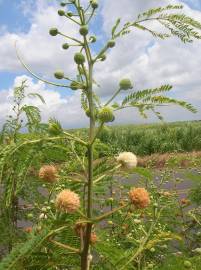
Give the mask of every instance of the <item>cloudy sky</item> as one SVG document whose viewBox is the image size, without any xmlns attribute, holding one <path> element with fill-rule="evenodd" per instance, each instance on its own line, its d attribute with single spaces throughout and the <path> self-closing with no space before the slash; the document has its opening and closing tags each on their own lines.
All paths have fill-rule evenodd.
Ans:
<svg viewBox="0 0 201 270">
<path fill-rule="evenodd" d="M 65 51 L 60 48 L 65 41 L 62 37 L 51 37 L 48 33 L 50 27 L 57 27 L 66 34 L 78 37 L 78 28 L 57 15 L 59 5 L 57 0 L 14 0 L 10 1 L 0 0 L 0 127 L 10 112 L 12 100 L 12 90 L 14 86 L 19 85 L 20 81 L 26 78 L 29 86 L 27 92 L 39 92 L 47 102 L 44 106 L 33 100 L 27 100 L 31 104 L 37 104 L 40 108 L 43 121 L 47 121 L 49 117 L 55 117 L 62 122 L 64 127 L 81 127 L 87 125 L 87 120 L 80 107 L 80 93 L 61 88 L 52 87 L 32 78 L 17 60 L 14 45 L 16 41 L 21 56 L 34 72 L 47 79 L 54 81 L 53 72 L 58 69 L 63 69 L 65 73 L 73 78 L 75 69 L 73 62 L 73 55 L 76 50 L 75 48 Z M 162 84 L 170 84 L 174 86 L 171 96 L 190 102 L 198 109 L 198 113 L 194 115 L 180 108 L 172 107 L 163 111 L 166 121 L 201 119 L 201 41 L 196 41 L 192 44 L 182 44 L 176 37 L 163 41 L 154 38 L 149 34 L 135 30 L 129 35 L 118 41 L 116 47 L 108 52 L 107 61 L 97 64 L 95 72 L 95 79 L 102 86 L 96 90 L 104 101 L 117 89 L 119 80 L 124 77 L 130 77 L 134 84 L 134 91 L 150 87 L 156 87 Z M 92 22 L 91 34 L 96 34 L 99 41 L 92 47 L 94 54 L 98 52 L 109 37 L 110 31 L 117 18 L 121 17 L 123 22 L 135 19 L 138 13 L 154 7 L 178 3 L 184 5 L 184 12 L 201 22 L 201 0 L 125 0 L 121 1 L 111 0 L 100 0 L 100 8 L 97 16 Z M 137 123 L 157 120 L 152 115 L 145 121 L 141 119 L 135 110 L 127 110 L 116 115 L 116 123 Z M 81 0 L 87 3 L 88 0 Z"/>
</svg>

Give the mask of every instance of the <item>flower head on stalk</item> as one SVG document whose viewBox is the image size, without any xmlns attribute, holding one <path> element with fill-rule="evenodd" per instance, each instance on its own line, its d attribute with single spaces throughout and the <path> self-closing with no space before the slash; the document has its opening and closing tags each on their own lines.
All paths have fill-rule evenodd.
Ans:
<svg viewBox="0 0 201 270">
<path fill-rule="evenodd" d="M 56 200 L 56 208 L 60 211 L 67 213 L 73 213 L 77 211 L 79 209 L 80 205 L 80 200 L 79 195 L 74 192 L 70 190 L 67 189 L 62 191 L 57 195 Z"/>
<path fill-rule="evenodd" d="M 133 205 L 138 209 L 142 209 L 147 207 L 150 203 L 149 193 L 148 193 L 146 189 L 142 188 L 132 188 L 129 193 L 130 200 Z"/>
</svg>

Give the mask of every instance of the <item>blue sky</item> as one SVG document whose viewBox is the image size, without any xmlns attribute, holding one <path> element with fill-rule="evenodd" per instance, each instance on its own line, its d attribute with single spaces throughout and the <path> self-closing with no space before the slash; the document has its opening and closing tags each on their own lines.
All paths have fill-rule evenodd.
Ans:
<svg viewBox="0 0 201 270">
<path fill-rule="evenodd" d="M 21 33 L 27 33 L 32 25 L 32 19 L 33 13 L 30 12 L 30 8 L 34 10 L 36 7 L 36 1 L 30 0 L 11 0 L 13 1 L 0 0 L 0 35 L 4 34 L 5 32 L 16 33 L 16 34 Z M 11 87 L 16 76 L 20 75 L 22 72 L 0 71 L 0 90 L 5 89 Z M 95 34 L 100 30 L 102 24 L 102 20 L 101 16 L 96 17 L 96 22 L 93 27 L 93 30 Z M 101 48 L 102 44 L 99 43 L 98 45 L 94 46 L 94 49 L 97 50 Z M 59 2 L 58 0 L 54 2 Z M 48 36 L 48 31 L 47 34 Z"/>
<path fill-rule="evenodd" d="M 97 68 L 98 80 L 102 81 L 102 88 L 99 93 L 103 97 L 111 94 L 117 82 L 115 81 L 121 76 L 130 76 L 135 82 L 136 88 L 145 87 L 154 87 L 163 82 L 173 84 L 175 91 L 173 96 L 188 100 L 194 104 L 199 106 L 201 93 L 200 88 L 200 75 L 201 57 L 197 57 L 200 51 L 200 45 L 198 42 L 193 45 L 184 47 L 180 42 L 173 40 L 162 42 L 152 39 L 149 35 L 145 36 L 138 33 L 127 40 L 123 39 L 122 44 L 117 46 L 116 51 L 109 52 L 108 57 L 108 61 Z M 57 18 L 57 11 L 50 7 L 60 1 L 40 0 L 11 0 L 13 1 L 0 0 L 0 56 L 1 60 L 0 69 L 0 92 L 9 90 L 21 76 L 29 74 L 21 67 L 16 59 L 14 48 L 14 41 L 18 40 L 20 52 L 32 69 L 40 74 L 44 74 L 44 76 L 53 79 L 54 68 L 66 67 L 71 74 L 73 71 L 69 56 L 65 56 L 65 66 L 63 53 L 60 49 L 62 40 L 50 39 L 48 32 L 49 26 L 55 26 L 64 27 L 61 18 Z M 94 47 L 94 52 L 99 51 L 107 37 L 109 30 L 117 17 L 122 16 L 126 19 L 136 16 L 138 11 L 157 6 L 165 2 L 162 0 L 124 0 L 123 6 L 115 0 L 100 0 L 101 6 L 101 10 L 93 24 L 92 31 L 103 42 L 98 42 Z M 54 110 L 46 110 L 47 116 L 45 119 L 54 114 L 59 117 L 63 111 L 62 104 L 70 102 L 64 97 L 71 97 L 72 109 L 75 113 L 78 109 L 78 94 L 74 95 L 70 92 L 64 92 L 63 89 L 55 89 L 48 86 L 44 86 L 44 94 L 52 100 L 48 93 L 54 93 L 58 99 L 57 103 L 58 111 Z M 185 4 L 185 11 L 195 18 L 201 19 L 201 0 L 166 0 L 165 4 L 178 2 Z M 165 112 L 168 120 L 201 119 L 201 113 L 195 116 L 170 113 Z M 131 116 L 125 113 L 120 118 L 119 122 L 131 121 Z M 41 86 L 38 81 L 30 78 L 30 84 L 37 89 Z M 78 120 L 79 124 L 87 119 L 74 117 L 71 123 Z M 2 109 L 1 115 L 6 115 L 7 111 Z M 182 62 L 188 58 L 188 65 Z M 68 31 L 75 31 L 67 26 Z M 168 60 L 168 65 L 163 63 Z"/>
</svg>

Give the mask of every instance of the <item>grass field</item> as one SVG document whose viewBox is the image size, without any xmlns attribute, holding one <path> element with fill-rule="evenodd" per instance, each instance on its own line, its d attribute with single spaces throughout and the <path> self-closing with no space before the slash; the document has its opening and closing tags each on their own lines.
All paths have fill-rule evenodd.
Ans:
<svg viewBox="0 0 201 270">
<path fill-rule="evenodd" d="M 149 155 L 156 153 L 184 152 L 199 151 L 201 150 L 201 121 L 192 121 L 190 122 L 185 122 L 165 123 L 145 125 L 133 125 L 117 126 L 105 128 L 99 136 L 99 138 L 102 142 L 107 144 L 111 146 L 112 152 L 115 154 L 122 151 L 130 151 L 140 156 Z"/>
</svg>

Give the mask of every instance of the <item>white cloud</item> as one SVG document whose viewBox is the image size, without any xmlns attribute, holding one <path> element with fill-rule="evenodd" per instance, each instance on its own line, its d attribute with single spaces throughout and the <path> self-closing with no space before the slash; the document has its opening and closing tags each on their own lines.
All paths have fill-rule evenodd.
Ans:
<svg viewBox="0 0 201 270">
<path fill-rule="evenodd" d="M 25 75 L 17 76 L 11 88 L 7 90 L 0 91 L 0 123 L 3 124 L 7 115 L 12 114 L 11 110 L 13 97 L 13 89 L 15 86 L 19 86 L 21 81 L 25 79 L 27 80 L 26 84 L 29 86 L 26 90 L 26 93 L 38 93 L 44 97 L 46 104 L 42 104 L 39 100 L 28 98 L 25 101 L 26 104 L 38 106 L 41 112 L 42 122 L 46 122 L 51 117 L 55 117 L 62 123 L 64 127 L 73 128 L 78 126 L 81 127 L 87 124 L 87 118 L 81 109 L 80 102 L 80 93 L 76 92 L 73 96 L 63 96 L 59 92 L 47 87 L 44 83 L 40 82 L 34 83 L 33 79 Z"/>
</svg>

